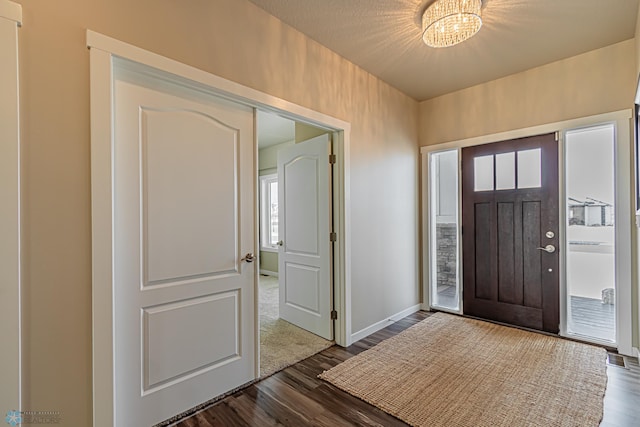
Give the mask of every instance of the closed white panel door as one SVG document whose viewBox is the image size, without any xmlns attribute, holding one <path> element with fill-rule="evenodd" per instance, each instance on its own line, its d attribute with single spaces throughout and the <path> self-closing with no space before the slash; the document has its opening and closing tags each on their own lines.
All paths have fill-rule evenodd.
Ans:
<svg viewBox="0 0 640 427">
<path fill-rule="evenodd" d="M 279 250 L 279 309 L 281 318 L 329 340 L 333 340 L 333 324 L 330 316 L 332 305 L 330 222 L 330 166 L 329 162 L 330 146 L 329 135 L 323 135 L 278 151 L 279 213 L 279 225 L 281 244 Z"/>
<path fill-rule="evenodd" d="M 253 110 L 176 85 L 123 76 L 115 82 L 114 205 L 115 322 L 115 410 L 116 426 L 148 426 L 160 422 L 254 379 L 255 365 L 254 287 L 255 265 L 242 260 L 244 253 L 255 251 L 254 223 Z"/>
</svg>

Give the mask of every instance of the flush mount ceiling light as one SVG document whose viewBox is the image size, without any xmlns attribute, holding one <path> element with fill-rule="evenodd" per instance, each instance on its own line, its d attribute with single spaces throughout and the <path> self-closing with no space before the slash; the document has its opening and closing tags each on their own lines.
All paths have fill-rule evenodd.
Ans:
<svg viewBox="0 0 640 427">
<path fill-rule="evenodd" d="M 438 48 L 452 46 L 468 39 L 477 33 L 482 25 L 481 12 L 482 0 L 437 0 L 424 11 L 422 18 L 423 40 L 429 46 Z"/>
</svg>

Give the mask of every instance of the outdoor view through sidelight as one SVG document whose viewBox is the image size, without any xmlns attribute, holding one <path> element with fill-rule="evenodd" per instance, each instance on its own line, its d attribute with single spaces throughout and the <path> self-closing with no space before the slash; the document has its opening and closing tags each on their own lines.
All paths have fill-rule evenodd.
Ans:
<svg viewBox="0 0 640 427">
<path fill-rule="evenodd" d="M 431 300 L 431 306 L 441 308 L 458 311 L 460 298 L 459 260 L 458 221 L 458 149 L 430 154 L 430 233 L 431 240 L 430 244 Z"/>
<path fill-rule="evenodd" d="M 605 125 L 566 132 L 566 148 L 567 244 L 567 332 L 572 335 L 615 343 L 616 339 L 615 280 L 615 255 L 614 176 L 614 125 Z"/>
</svg>

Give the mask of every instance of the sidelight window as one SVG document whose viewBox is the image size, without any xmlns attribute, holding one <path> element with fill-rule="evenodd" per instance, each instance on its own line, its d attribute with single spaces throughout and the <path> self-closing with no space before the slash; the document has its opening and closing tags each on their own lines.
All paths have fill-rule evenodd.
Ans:
<svg viewBox="0 0 640 427">
<path fill-rule="evenodd" d="M 458 217 L 459 213 L 458 198 L 458 149 L 430 154 L 430 237 L 431 305 L 438 308 L 459 311 L 460 307 L 459 252 L 459 226 Z M 480 160 L 480 164 L 489 167 L 493 168 L 493 160 L 489 158 L 490 162 Z"/>
</svg>

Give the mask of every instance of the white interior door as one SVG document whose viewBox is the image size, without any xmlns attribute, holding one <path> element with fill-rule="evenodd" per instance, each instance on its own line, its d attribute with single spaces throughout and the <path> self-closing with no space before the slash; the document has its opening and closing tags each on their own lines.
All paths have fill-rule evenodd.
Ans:
<svg viewBox="0 0 640 427">
<path fill-rule="evenodd" d="M 330 147 L 329 135 L 322 135 L 279 151 L 277 164 L 279 195 L 279 234 L 281 241 L 279 248 L 279 312 L 281 318 L 329 340 L 333 340 L 333 323 L 331 319 L 332 297 L 331 275 L 330 210 L 330 165 L 329 161 Z"/>
<path fill-rule="evenodd" d="M 256 276 L 254 263 L 243 261 L 243 254 L 255 251 L 254 206 L 253 110 L 185 87 L 141 77 L 129 78 L 125 75 L 115 83 L 114 200 L 114 273 L 115 417 L 117 426 L 147 426 L 160 422 L 254 379 L 255 367 L 254 289 Z"/>
</svg>

